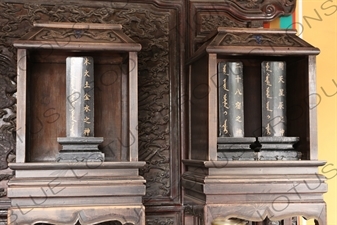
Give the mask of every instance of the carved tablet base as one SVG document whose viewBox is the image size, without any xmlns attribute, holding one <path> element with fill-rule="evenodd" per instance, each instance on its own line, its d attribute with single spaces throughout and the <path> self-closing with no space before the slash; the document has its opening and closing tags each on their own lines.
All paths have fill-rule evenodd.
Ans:
<svg viewBox="0 0 337 225">
<path fill-rule="evenodd" d="M 218 151 L 217 152 L 217 159 L 220 161 L 258 161 L 297 160 L 301 160 L 301 153 L 296 150 L 295 149 L 294 145 L 299 141 L 299 137 L 260 137 L 256 138 L 248 137 L 243 138 L 233 137 L 218 137 L 217 142 Z"/>
<path fill-rule="evenodd" d="M 103 137 L 58 137 L 57 139 L 59 144 L 62 145 L 62 149 L 57 156 L 56 159 L 57 162 L 104 162 L 104 153 L 100 152 L 97 146 L 103 142 Z"/>
</svg>

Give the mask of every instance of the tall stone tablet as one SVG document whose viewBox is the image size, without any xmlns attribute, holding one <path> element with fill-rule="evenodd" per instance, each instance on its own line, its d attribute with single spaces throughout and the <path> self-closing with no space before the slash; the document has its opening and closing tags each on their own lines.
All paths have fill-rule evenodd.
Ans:
<svg viewBox="0 0 337 225">
<path fill-rule="evenodd" d="M 63 147 L 58 156 L 56 161 L 72 161 L 104 161 L 104 154 L 99 151 L 98 146 L 103 141 L 103 137 L 94 137 L 94 62 L 92 57 L 68 57 L 66 60 L 66 101 L 66 133 L 67 137 L 59 137 L 58 141 Z"/>
</svg>

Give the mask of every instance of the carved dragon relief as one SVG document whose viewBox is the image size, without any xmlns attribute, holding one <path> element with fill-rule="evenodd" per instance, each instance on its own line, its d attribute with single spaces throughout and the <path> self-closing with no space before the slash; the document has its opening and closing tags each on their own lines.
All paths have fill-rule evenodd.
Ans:
<svg viewBox="0 0 337 225">
<path fill-rule="evenodd" d="M 169 13 L 154 14 L 146 10 L 137 9 L 137 12 L 132 9 L 128 13 L 124 12 L 119 15 L 119 19 L 123 19 L 122 24 L 128 27 L 137 24 L 137 29 L 129 29 L 124 32 L 134 40 L 142 44 L 142 50 L 139 54 L 139 105 L 139 160 L 147 162 L 145 167 L 141 170 L 141 174 L 147 181 L 146 201 L 157 196 L 169 196 L 171 187 L 170 180 L 170 167 L 169 163 L 170 155 L 170 117 L 169 104 L 170 86 L 168 70 L 169 62 L 169 36 Z M 150 24 L 146 21 L 152 21 Z"/>
<path fill-rule="evenodd" d="M 97 35 L 92 32 L 88 30 L 81 30 L 67 29 L 63 29 L 59 31 L 44 29 L 39 34 L 35 36 L 34 40 L 46 40 L 63 39 L 70 40 L 75 39 L 79 39 L 85 36 L 85 40 L 104 40 L 108 42 L 121 42 L 119 38 L 116 37 L 113 33 L 114 32 L 108 31 L 102 32 Z"/>
<path fill-rule="evenodd" d="M 175 224 L 175 220 L 171 218 L 154 218 L 152 219 L 146 219 L 146 225 L 173 225 Z"/>
<path fill-rule="evenodd" d="M 170 81 L 168 69 L 169 63 L 169 11 L 161 12 L 145 7 L 137 7 L 132 8 L 132 4 L 119 5 L 114 9 L 110 3 L 100 5 L 82 6 L 72 4 L 66 5 L 13 4 L 11 3 L 0 3 L 0 18 L 2 30 L 0 34 L 0 48 L 11 58 L 16 58 L 16 50 L 12 45 L 12 41 L 26 34 L 32 27 L 34 21 L 71 22 L 78 23 L 82 22 L 99 23 L 115 23 L 122 24 L 125 32 L 128 35 L 135 41 L 141 43 L 142 49 L 139 56 L 139 160 L 148 162 L 146 167 L 140 171 L 147 181 L 147 196 L 151 198 L 157 196 L 169 196 L 171 187 L 170 180 L 170 165 L 169 161 L 171 148 L 170 143 Z M 2 116 L 7 121 L 7 126 L 12 125 L 10 130 L 8 126 L 6 129 L 12 131 L 15 127 L 15 117 L 5 117 L 5 112 L 14 111 L 15 116 L 14 99 L 8 98 L 9 94 L 3 96 L 9 99 L 0 100 L 3 105 L 7 101 L 12 100 L 2 107 Z M 15 84 L 10 85 L 9 78 L 0 80 L 5 83 L 7 93 L 12 93 L 15 88 Z M 14 138 L 11 143 L 6 143 L 6 150 L 3 154 L 7 154 L 14 151 Z M 16 74 L 14 65 L 10 65 L 11 70 Z M 2 167 L 7 167 L 6 162 Z M 6 131 L 1 133 L 7 135 Z"/>
<path fill-rule="evenodd" d="M 266 19 L 271 16 L 274 17 L 280 14 L 288 14 L 292 12 L 295 8 L 296 2 L 296 0 L 225 0 L 226 3 L 238 9 L 243 15 L 239 17 L 244 18 L 246 13 L 247 17 L 247 18 L 254 19 L 255 16 L 256 18 L 257 19 Z M 263 18 L 264 15 L 267 18 Z"/>
<path fill-rule="evenodd" d="M 201 24 L 200 29 L 200 33 L 205 33 L 209 31 L 213 31 L 214 30 L 218 28 L 216 27 L 244 27 L 246 26 L 242 23 L 239 23 L 229 17 L 230 16 L 215 14 L 216 15 L 202 14 L 200 16 Z"/>
<path fill-rule="evenodd" d="M 193 21 L 201 25 L 200 31 L 207 30 L 207 26 L 212 26 L 213 18 L 211 17 L 222 17 L 225 19 L 221 25 L 222 26 L 227 26 L 234 27 L 243 26 L 249 22 L 260 21 L 270 21 L 275 18 L 282 15 L 290 15 L 294 11 L 296 4 L 296 0 L 226 0 L 222 2 L 217 1 L 210 4 L 205 2 L 201 3 L 200 2 L 192 3 L 196 9 L 196 14 L 194 18 L 197 21 Z"/>
<path fill-rule="evenodd" d="M 289 15 L 294 11 L 296 4 L 296 0 L 235 0 L 213 1 L 198 1 L 190 0 L 191 4 L 192 14 L 189 20 L 189 32 L 191 37 L 190 48 L 192 54 L 200 45 L 200 43 L 207 35 L 218 27 L 262 27 L 264 21 L 270 21 L 282 15 Z"/>
<path fill-rule="evenodd" d="M 258 14 L 260 13 L 264 13 L 268 14 L 268 12 L 263 10 L 269 7 L 274 7 L 286 14 L 291 13 L 294 9 L 296 4 L 296 0 L 225 0 L 218 4 L 223 5 L 232 6 L 238 10 L 243 14 L 242 16 L 244 17 L 244 14 L 249 15 L 253 13 L 252 17 L 253 17 L 255 13 L 255 16 L 260 16 L 256 18 L 261 20 L 261 15 Z M 214 3 L 216 3 L 215 0 Z"/>
<path fill-rule="evenodd" d="M 298 43 L 287 34 L 282 35 L 262 34 L 256 35 L 258 34 L 242 34 L 238 35 L 230 33 L 226 33 L 220 45 L 223 46 L 228 46 L 226 45 L 235 46 L 257 45 L 260 46 L 272 46 L 299 47 L 302 46 Z"/>
<path fill-rule="evenodd" d="M 0 150 L 0 169 L 7 169 L 7 163 L 13 161 L 15 156 L 15 142 L 16 120 L 16 105 L 15 107 L 16 100 L 14 94 L 16 91 L 16 78 L 15 63 L 8 57 L 0 53 Z"/>
</svg>

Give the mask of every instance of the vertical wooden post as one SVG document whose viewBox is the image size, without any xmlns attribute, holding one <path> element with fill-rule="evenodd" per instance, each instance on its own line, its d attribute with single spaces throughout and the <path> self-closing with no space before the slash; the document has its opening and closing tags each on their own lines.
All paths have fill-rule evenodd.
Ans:
<svg viewBox="0 0 337 225">
<path fill-rule="evenodd" d="M 129 139 L 130 157 L 130 161 L 138 161 L 138 63 L 137 52 L 129 52 L 129 115 L 130 117 L 129 122 L 130 120 L 129 127 Z"/>
<path fill-rule="evenodd" d="M 318 160 L 318 146 L 317 135 L 318 137 L 317 130 L 317 101 L 316 94 L 317 96 L 316 83 L 316 57 L 315 55 L 312 55 L 308 56 L 308 82 L 309 88 L 308 92 L 309 110 L 309 129 L 310 135 L 309 133 L 310 145 L 310 160 Z"/>
<path fill-rule="evenodd" d="M 26 117 L 27 111 L 26 107 L 27 103 L 26 95 L 27 83 L 27 53 L 26 49 L 18 49 L 17 54 L 17 110 L 17 117 L 16 140 L 16 163 L 24 163 L 26 160 L 26 122 L 27 124 Z"/>
<path fill-rule="evenodd" d="M 209 90 L 208 101 L 208 106 L 209 116 L 208 120 L 209 125 L 208 136 L 208 152 L 209 150 L 208 160 L 212 161 L 212 160 L 216 161 L 217 159 L 217 126 L 218 122 L 217 105 L 218 100 L 217 99 L 217 79 L 213 79 L 215 78 L 213 77 L 217 75 L 217 54 L 209 54 L 209 59 L 208 66 L 209 64 L 208 73 L 208 86 Z"/>
</svg>

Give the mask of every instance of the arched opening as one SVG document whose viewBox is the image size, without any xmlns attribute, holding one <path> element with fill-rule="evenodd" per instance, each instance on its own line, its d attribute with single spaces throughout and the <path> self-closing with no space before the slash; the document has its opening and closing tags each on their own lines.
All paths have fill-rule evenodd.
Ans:
<svg viewBox="0 0 337 225">
<path fill-rule="evenodd" d="M 36 223 L 33 225 L 54 225 L 56 224 L 46 223 Z"/>
<path fill-rule="evenodd" d="M 248 221 L 236 218 L 223 218 L 219 217 L 212 221 L 212 225 L 247 225 L 248 223 Z"/>
<path fill-rule="evenodd" d="M 118 221 L 107 221 L 109 222 L 105 222 L 94 224 L 97 225 L 122 225 L 122 223 Z"/>
</svg>

